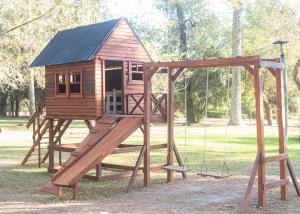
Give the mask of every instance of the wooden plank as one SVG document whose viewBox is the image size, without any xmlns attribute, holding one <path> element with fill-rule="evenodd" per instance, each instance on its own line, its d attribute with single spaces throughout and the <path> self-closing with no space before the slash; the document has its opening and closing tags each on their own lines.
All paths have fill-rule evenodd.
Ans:
<svg viewBox="0 0 300 214">
<path fill-rule="evenodd" d="M 280 154 L 278 155 L 266 157 L 264 158 L 263 162 L 266 163 L 278 161 L 285 160 L 287 159 L 287 155 L 285 154 Z"/>
<path fill-rule="evenodd" d="M 279 152 L 280 154 L 287 153 L 287 152 L 286 143 L 287 145 L 286 132 L 284 122 L 285 122 L 284 115 L 285 115 L 283 105 L 284 87 L 283 78 L 283 74 L 284 73 L 279 70 L 276 74 L 276 90 L 277 110 L 277 114 L 279 138 Z M 283 180 L 287 178 L 287 159 L 282 159 L 284 160 L 280 160 L 279 167 L 280 165 L 280 179 Z M 281 186 L 281 199 L 283 200 L 287 200 L 288 198 L 288 185 L 283 185 L 285 186 Z"/>
<path fill-rule="evenodd" d="M 250 178 L 245 192 L 241 208 L 241 212 L 244 213 L 248 208 L 251 194 L 255 180 L 255 179 L 258 169 L 259 162 L 261 157 L 260 153 L 257 153 L 257 155 L 252 167 L 250 175 Z"/>
<path fill-rule="evenodd" d="M 151 89 L 151 78 L 149 79 L 148 75 L 148 71 L 149 70 L 144 67 L 143 66 L 144 78 L 144 143 L 145 147 L 144 160 L 144 186 L 149 186 L 150 184 L 150 129 L 151 111 L 151 95 L 150 97 Z"/>
<path fill-rule="evenodd" d="M 169 166 L 167 165 L 162 168 L 169 171 L 182 172 L 180 173 L 187 172 L 191 169 L 186 168 L 188 167 L 180 166 L 174 166 L 176 165 Z"/>
<path fill-rule="evenodd" d="M 198 67 L 196 68 L 215 67 L 238 66 L 242 66 L 245 64 L 258 64 L 261 57 L 257 56 L 245 56 L 247 57 L 238 56 L 236 57 L 226 58 L 225 58 L 203 59 L 205 60 L 185 60 L 181 61 L 163 62 L 153 62 L 145 63 L 145 65 L 144 66 L 148 68 L 153 67 L 171 67 L 178 68 L 182 67 L 189 68 L 193 68 Z"/>
<path fill-rule="evenodd" d="M 146 144 L 142 144 L 144 145 L 142 147 L 139 155 L 134 168 L 128 185 L 127 192 L 128 194 L 132 189 L 133 185 L 135 181 L 136 175 L 137 177 L 138 171 L 140 166 L 146 150 Z"/>
<path fill-rule="evenodd" d="M 167 115 L 168 137 L 168 144 L 167 161 L 167 165 L 171 166 L 173 165 L 173 161 L 174 141 L 174 129 L 173 125 L 174 119 L 174 90 L 175 86 L 172 76 L 173 78 L 173 69 L 169 67 L 168 72 L 168 111 Z M 167 182 L 172 182 L 173 178 L 173 171 L 169 170 L 167 172 Z"/>
<path fill-rule="evenodd" d="M 258 65 L 254 65 L 254 85 L 255 91 L 256 113 L 256 118 L 257 140 L 257 150 L 261 157 L 259 162 L 258 171 L 258 205 L 261 207 L 265 207 L 266 203 L 265 190 L 264 192 L 263 186 L 265 182 L 265 166 L 263 162 L 262 161 L 265 157 L 264 135 L 264 119 L 263 94 L 262 81 L 260 75 L 259 67 Z"/>
<path fill-rule="evenodd" d="M 92 146 L 87 150 L 79 156 L 81 158 L 76 158 L 73 163 L 64 168 L 66 169 L 60 173 L 60 176 L 56 176 L 52 181 L 54 184 L 61 185 L 66 185 L 70 184 L 71 185 L 77 183 L 83 175 L 84 175 L 94 167 L 108 155 L 112 152 L 115 147 L 116 147 L 129 136 L 141 125 L 143 120 L 139 118 L 123 118 L 112 130 L 101 139 L 101 143 L 97 143 Z"/>
<path fill-rule="evenodd" d="M 226 178 L 231 176 L 231 174 L 225 174 L 214 172 L 200 172 L 202 173 L 197 173 L 197 174 L 202 176 L 205 177 L 212 177 L 216 179 Z"/>
<path fill-rule="evenodd" d="M 173 142 L 173 147 L 176 159 L 177 159 L 177 162 L 179 166 L 183 167 L 184 165 L 182 161 L 178 150 L 175 142 Z M 183 178 L 186 178 L 187 176 L 185 171 L 183 171 L 182 174 Z"/>
<path fill-rule="evenodd" d="M 49 159 L 48 172 L 52 172 L 51 171 L 54 167 L 54 152 L 52 148 L 53 148 L 54 139 L 54 135 L 53 131 L 54 131 L 53 119 L 49 119 L 48 123 L 49 125 L 49 147 L 50 145 L 49 152 Z"/>
<path fill-rule="evenodd" d="M 299 183 L 298 183 L 296 175 L 294 171 L 290 160 L 288 158 L 287 160 L 287 164 L 289 172 L 293 182 L 294 187 L 298 196 L 300 196 L 300 190 Z"/>
<path fill-rule="evenodd" d="M 250 71 L 250 75 L 251 73 L 254 77 L 255 70 L 254 72 L 254 68 L 253 68 L 248 64 L 244 64 L 243 66 L 249 73 Z"/>
<path fill-rule="evenodd" d="M 264 184 L 264 190 L 272 189 L 275 188 L 283 186 L 287 186 L 289 182 L 289 179 L 287 178 L 285 179 L 284 179 L 270 183 Z"/>
</svg>

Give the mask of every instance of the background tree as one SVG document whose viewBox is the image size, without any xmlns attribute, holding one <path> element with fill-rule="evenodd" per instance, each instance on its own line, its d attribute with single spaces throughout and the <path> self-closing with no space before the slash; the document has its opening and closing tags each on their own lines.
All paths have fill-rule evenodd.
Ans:
<svg viewBox="0 0 300 214">
<path fill-rule="evenodd" d="M 234 67 L 232 70 L 232 75 L 231 98 L 231 105 L 230 118 L 229 125 L 239 125 L 242 123 L 241 92 L 241 71 L 240 67 Z M 232 33 L 232 56 L 241 56 L 242 54 L 242 42 L 241 25 L 243 10 L 243 5 L 242 1 L 232 1 L 233 10 Z"/>
</svg>

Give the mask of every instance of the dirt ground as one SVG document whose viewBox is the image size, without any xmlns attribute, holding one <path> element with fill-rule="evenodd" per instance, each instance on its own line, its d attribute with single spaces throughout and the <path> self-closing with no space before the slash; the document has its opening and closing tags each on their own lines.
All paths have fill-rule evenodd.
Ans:
<svg viewBox="0 0 300 214">
<path fill-rule="evenodd" d="M 239 213 L 240 205 L 248 178 L 235 176 L 228 178 L 219 180 L 210 178 L 205 178 L 192 174 L 184 181 L 179 177 L 171 184 L 158 184 L 157 181 L 149 188 L 139 188 L 128 194 L 122 193 L 115 197 L 101 199 L 101 200 L 86 202 L 77 201 L 51 202 L 51 200 L 45 201 L 49 196 L 39 192 L 30 195 L 26 194 L 20 194 L 16 195 L 10 194 L 0 194 L 0 213 L 94 213 Z M 288 202 L 280 201 L 279 198 L 280 194 L 278 190 L 268 191 L 267 195 L 268 201 L 268 205 L 266 210 L 256 208 L 256 189 L 254 189 L 251 199 L 249 213 L 300 213 L 300 199 L 296 196 L 290 183 L 290 198 Z"/>
<path fill-rule="evenodd" d="M 101 184 L 101 182 L 83 181 L 80 185 L 79 201 L 74 201 L 68 200 L 68 192 L 66 198 L 58 199 L 56 196 L 40 192 L 41 186 L 45 184 L 51 176 L 46 173 L 46 168 L 41 169 L 37 169 L 36 166 L 26 168 L 21 168 L 19 163 L 24 154 L 19 152 L 18 156 L 14 157 L 19 149 L 24 145 L 29 145 L 31 141 L 29 132 L 20 131 L 17 135 L 7 132 L 0 135 L 0 143 L 7 142 L 6 143 L 23 142 L 14 147 L 2 147 L 2 154 L 5 154 L 14 148 L 16 151 L 10 151 L 12 155 L 4 156 L 0 162 L 0 213 L 113 213 L 239 213 L 240 207 L 245 189 L 249 178 L 249 173 L 241 175 L 242 173 L 223 179 L 219 179 L 207 178 L 199 176 L 194 172 L 189 172 L 187 179 L 183 180 L 179 174 L 176 174 L 174 182 L 170 184 L 166 184 L 166 173 L 153 173 L 151 181 L 151 186 L 147 188 L 142 188 L 142 177 L 137 177 L 137 182 L 132 192 L 128 194 L 124 193 L 127 186 L 128 179 L 123 179 L 120 183 L 114 182 Z M 300 213 L 300 198 L 297 197 L 291 182 L 289 183 L 289 201 L 281 201 L 279 188 L 273 190 L 267 191 L 267 208 L 263 210 L 256 207 L 257 201 L 257 191 L 255 183 L 251 198 L 250 205 L 248 213 Z M 268 175 L 268 181 L 276 181 L 279 177 Z M 300 166 L 298 163 L 295 171 L 300 173 Z M 247 171 L 250 171 L 251 165 L 249 164 Z M 96 197 L 90 195 L 95 193 Z M 298 174 L 298 180 L 300 180 L 299 173 Z M 299 128 L 294 130 L 298 132 Z M 90 194 L 88 198 L 86 196 Z"/>
</svg>

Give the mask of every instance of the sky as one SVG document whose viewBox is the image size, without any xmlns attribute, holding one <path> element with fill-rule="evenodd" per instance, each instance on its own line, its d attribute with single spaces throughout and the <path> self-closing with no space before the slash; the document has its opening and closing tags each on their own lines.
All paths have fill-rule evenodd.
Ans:
<svg viewBox="0 0 300 214">
<path fill-rule="evenodd" d="M 119 17 L 131 17 L 138 14 L 145 14 L 145 19 L 151 20 L 151 23 L 155 24 L 159 24 L 163 22 L 164 18 L 162 14 L 157 10 L 153 4 L 154 0 L 111 0 L 110 9 L 116 18 Z M 207 3 L 210 10 L 214 12 L 220 19 L 224 24 L 231 25 L 232 15 L 232 9 L 230 5 L 229 0 L 206 0 Z M 289 1 L 297 10 L 300 17 L 300 0 L 282 0 L 283 3 Z M 250 2 L 254 2 L 254 0 L 244 0 Z"/>
</svg>

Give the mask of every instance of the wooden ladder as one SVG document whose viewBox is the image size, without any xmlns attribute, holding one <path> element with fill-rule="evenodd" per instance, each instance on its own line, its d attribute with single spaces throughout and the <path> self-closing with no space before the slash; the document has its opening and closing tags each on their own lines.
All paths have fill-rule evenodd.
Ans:
<svg viewBox="0 0 300 214">
<path fill-rule="evenodd" d="M 46 103 L 44 98 L 40 103 L 36 111 L 29 120 L 26 126 L 27 129 L 33 127 L 32 131 L 32 135 L 33 143 L 21 163 L 23 165 L 28 162 L 29 158 L 32 157 L 36 150 L 35 156 L 38 158 L 32 160 L 37 161 L 39 167 L 41 167 L 41 164 L 44 163 L 47 158 L 49 153 L 48 149 L 49 139 L 49 122 L 45 115 L 46 109 Z M 69 126 L 73 120 L 65 120 L 59 119 L 55 121 L 55 127 L 54 131 L 55 137 L 54 142 L 55 144 L 60 143 L 62 137 L 66 130 Z"/>
</svg>

